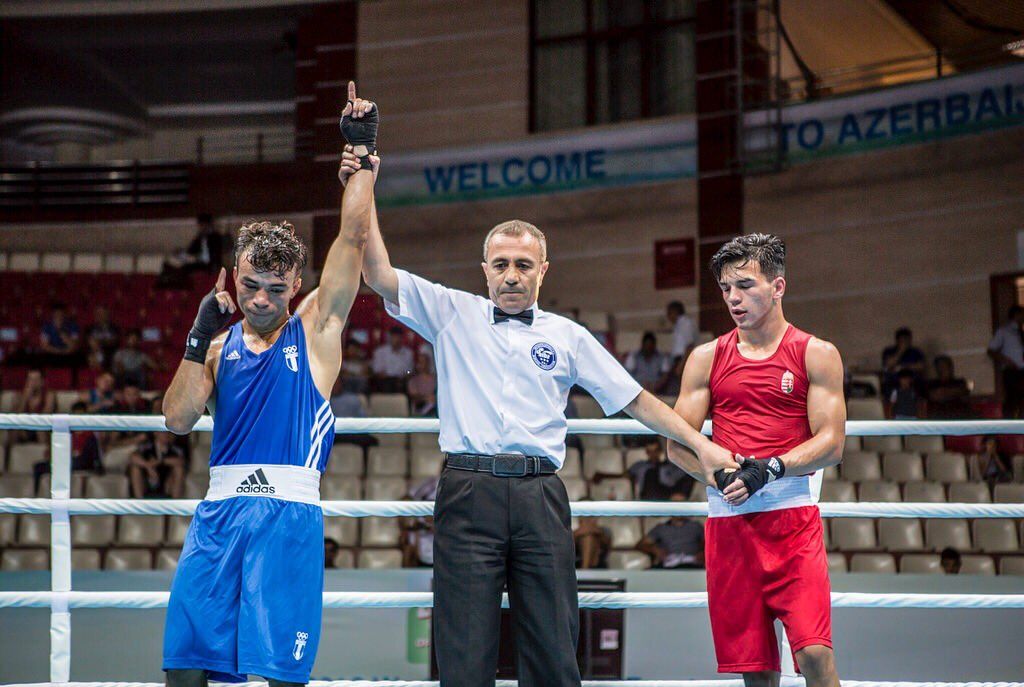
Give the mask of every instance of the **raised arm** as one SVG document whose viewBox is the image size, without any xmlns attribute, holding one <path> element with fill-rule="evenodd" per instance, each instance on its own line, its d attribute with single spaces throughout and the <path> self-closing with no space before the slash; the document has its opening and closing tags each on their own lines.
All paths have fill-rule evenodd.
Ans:
<svg viewBox="0 0 1024 687">
<path fill-rule="evenodd" d="M 398 276 L 390 262 L 390 258 L 382 237 L 379 224 L 375 199 L 371 202 L 369 234 L 363 257 L 362 268 L 363 278 L 371 288 L 389 302 L 397 303 L 399 286 Z M 352 151 L 352 146 L 346 146 L 339 171 L 339 179 L 346 185 L 354 172 L 360 169 L 360 161 Z M 372 154 L 370 158 L 375 175 L 379 172 L 380 158 Z"/>
</svg>

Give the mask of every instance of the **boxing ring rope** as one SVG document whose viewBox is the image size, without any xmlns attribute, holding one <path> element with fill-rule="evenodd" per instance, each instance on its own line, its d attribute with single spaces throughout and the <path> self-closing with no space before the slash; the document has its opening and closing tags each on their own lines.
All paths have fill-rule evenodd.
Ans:
<svg viewBox="0 0 1024 687">
<path fill-rule="evenodd" d="M 71 588 L 71 558 L 70 515 L 127 514 L 158 515 L 166 514 L 191 515 L 199 501 L 193 500 L 148 502 L 125 499 L 71 499 L 71 431 L 166 431 L 162 416 L 35 415 L 0 414 L 0 428 L 51 431 L 51 499 L 0 498 L 0 512 L 51 514 L 51 589 L 47 592 L 0 592 L 0 607 L 51 607 L 50 682 L 81 687 L 156 687 L 155 683 L 126 683 L 112 682 L 70 683 L 70 608 L 158 608 L 167 606 L 168 592 L 74 592 Z M 823 517 L 955 517 L 988 518 L 1024 517 L 1024 504 L 943 504 L 861 503 L 853 504 L 820 504 Z M 867 608 L 1024 608 L 1024 595 L 832 593 L 832 606 Z M 1024 434 L 1024 421 L 985 420 L 977 421 L 848 421 L 848 436 Z M 707 606 L 706 593 L 580 593 L 580 606 L 590 608 L 695 608 Z M 706 503 L 609 502 L 572 503 L 573 515 L 620 516 L 707 515 Z M 432 594 L 415 592 L 364 593 L 356 592 L 325 592 L 325 608 L 426 607 L 432 605 Z M 325 516 L 386 517 L 432 514 L 431 502 L 389 502 L 336 501 L 323 503 Z M 335 433 L 399 433 L 440 431 L 438 419 L 384 418 L 336 419 Z M 654 434 L 635 420 L 569 420 L 570 434 Z M 662 681 L 584 681 L 588 687 L 728 687 L 742 684 L 742 680 Z M 846 687 L 961 687 L 1024 687 L 1024 683 L 933 683 L 842 681 Z M 437 681 L 338 681 L 310 683 L 319 687 L 436 687 Z M 193 431 L 212 431 L 212 417 L 203 416 Z M 787 687 L 804 684 L 802 679 L 783 679 Z M 498 681 L 498 685 L 515 685 L 515 681 Z M 710 421 L 701 430 L 710 435 Z"/>
</svg>

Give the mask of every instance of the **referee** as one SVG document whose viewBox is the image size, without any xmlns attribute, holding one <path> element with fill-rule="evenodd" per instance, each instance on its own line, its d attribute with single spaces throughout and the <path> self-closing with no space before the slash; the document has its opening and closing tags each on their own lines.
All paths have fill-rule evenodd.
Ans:
<svg viewBox="0 0 1024 687">
<path fill-rule="evenodd" d="M 548 265 L 545 235 L 534 226 L 516 219 L 495 226 L 485 238 L 483 267 L 489 299 L 436 284 L 391 266 L 374 211 L 363 264 L 365 282 L 384 298 L 388 312 L 432 343 L 436 358 L 441 451 L 446 455 L 435 504 L 434 577 L 434 640 L 442 687 L 481 687 L 494 684 L 498 656 L 501 594 L 507 584 L 516 633 L 519 684 L 525 687 L 565 687 L 581 685 L 577 661 L 578 605 L 574 550 L 568 496 L 556 473 L 564 461 L 566 429 L 564 410 L 570 388 L 578 383 L 596 398 L 607 415 L 623 410 L 650 428 L 695 449 L 711 484 L 717 467 L 738 467 L 728 451 L 711 443 L 662 402 L 642 388 L 589 332 L 569 319 L 541 310 L 535 303 Z M 340 176 L 344 181 L 360 162 L 350 153 L 344 153 Z"/>
</svg>

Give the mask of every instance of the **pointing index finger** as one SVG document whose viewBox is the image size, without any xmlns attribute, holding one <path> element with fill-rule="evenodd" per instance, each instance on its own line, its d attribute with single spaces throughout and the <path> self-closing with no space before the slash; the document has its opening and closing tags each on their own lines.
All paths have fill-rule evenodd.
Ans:
<svg viewBox="0 0 1024 687">
<path fill-rule="evenodd" d="M 348 100 L 352 101 L 356 100 L 356 85 L 351 79 L 348 83 Z"/>
<path fill-rule="evenodd" d="M 216 291 L 219 292 L 224 291 L 226 275 L 226 270 L 221 266 L 216 283 Z"/>
</svg>

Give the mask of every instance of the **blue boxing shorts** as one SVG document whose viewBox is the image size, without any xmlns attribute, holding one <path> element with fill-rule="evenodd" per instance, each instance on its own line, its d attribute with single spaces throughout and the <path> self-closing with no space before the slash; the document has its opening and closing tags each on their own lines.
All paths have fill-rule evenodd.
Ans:
<svg viewBox="0 0 1024 687">
<path fill-rule="evenodd" d="M 323 517 L 319 501 L 319 471 L 295 466 L 265 465 L 232 465 L 211 468 L 211 487 L 206 499 L 199 504 L 190 526 L 173 581 L 165 625 L 163 669 L 205 669 L 213 681 L 243 682 L 248 674 L 289 682 L 308 683 L 317 650 L 321 625 L 324 564 Z"/>
</svg>

